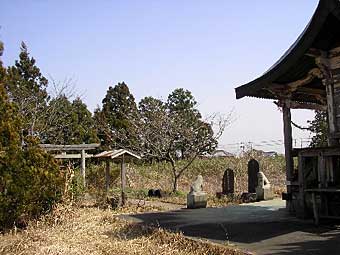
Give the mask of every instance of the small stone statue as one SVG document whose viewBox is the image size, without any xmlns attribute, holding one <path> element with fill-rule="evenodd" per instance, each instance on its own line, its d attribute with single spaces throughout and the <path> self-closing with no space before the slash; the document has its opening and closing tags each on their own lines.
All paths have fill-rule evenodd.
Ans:
<svg viewBox="0 0 340 255">
<path fill-rule="evenodd" d="M 196 179 L 192 184 L 190 188 L 190 191 L 187 195 L 187 208 L 193 209 L 198 208 L 205 208 L 207 205 L 207 195 L 204 191 L 203 193 L 203 177 L 200 175 L 198 175 Z"/>
<path fill-rule="evenodd" d="M 266 188 L 270 188 L 271 186 L 269 181 L 262 171 L 261 171 L 257 174 L 258 180 L 258 187 Z"/>
<path fill-rule="evenodd" d="M 256 188 L 256 200 L 260 201 L 261 200 L 268 200 L 273 199 L 273 193 L 271 187 L 271 185 L 269 181 L 262 171 L 261 171 L 257 173 L 258 180 L 258 184 Z"/>
<path fill-rule="evenodd" d="M 202 175 L 198 175 L 196 179 L 192 184 L 190 188 L 190 193 L 188 193 L 194 195 L 198 195 L 202 193 L 203 193 L 203 179 Z"/>
</svg>

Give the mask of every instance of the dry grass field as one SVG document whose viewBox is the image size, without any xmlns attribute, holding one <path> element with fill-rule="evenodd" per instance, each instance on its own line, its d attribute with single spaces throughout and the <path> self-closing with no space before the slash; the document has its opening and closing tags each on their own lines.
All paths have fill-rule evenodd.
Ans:
<svg viewBox="0 0 340 255">
<path fill-rule="evenodd" d="M 59 205 L 52 214 L 37 222 L 31 222 L 28 229 L 15 232 L 15 230 L 0 237 L 0 254 L 49 254 L 53 255 L 62 254 L 78 255 L 97 254 L 114 254 L 118 255 L 147 254 L 181 255 L 188 254 L 214 254 L 239 255 L 243 253 L 231 247 L 209 243 L 210 242 L 192 240 L 185 237 L 180 233 L 172 233 L 164 230 L 126 222 L 117 218 L 117 213 L 137 212 L 159 210 L 159 208 L 148 207 L 144 208 L 131 207 L 116 211 L 99 209 L 88 204 L 85 206 L 73 206 Z"/>
<path fill-rule="evenodd" d="M 190 185 L 197 175 L 202 174 L 204 181 L 204 189 L 209 195 L 214 196 L 218 192 L 222 192 L 222 179 L 224 172 L 227 168 L 233 169 L 235 174 L 235 192 L 239 194 L 247 191 L 247 166 L 248 162 L 251 158 L 255 158 L 259 163 L 261 172 L 262 170 L 270 181 L 275 193 L 279 195 L 285 188 L 285 162 L 283 156 L 269 157 L 264 157 L 260 155 L 247 155 L 242 157 L 213 158 L 211 159 L 198 159 L 184 172 L 179 182 L 179 189 L 180 193 L 185 194 L 190 190 Z M 168 191 L 172 190 L 172 174 L 169 163 L 159 163 L 141 165 L 133 164 L 129 164 L 127 171 L 127 183 L 130 189 L 144 191 L 144 194 L 149 189 L 160 189 Z M 119 185 L 120 181 L 119 176 L 115 182 L 117 188 Z M 105 172 L 103 167 L 101 173 Z M 100 185 L 104 186 L 104 182 Z"/>
<path fill-rule="evenodd" d="M 164 163 L 147 165 L 129 164 L 127 174 L 129 196 L 134 203 L 126 207 L 115 210 L 108 209 L 105 198 L 105 193 L 103 189 L 105 185 L 103 166 L 95 166 L 89 168 L 88 175 L 89 192 L 94 191 L 87 200 L 72 205 L 68 203 L 59 204 L 52 212 L 38 221 L 31 221 L 26 230 L 19 230 L 13 229 L 0 237 L 0 254 L 79 254 L 83 255 L 90 254 L 180 254 L 244 254 L 230 246 L 213 244 L 208 242 L 189 239 L 185 237 L 180 233 L 175 233 L 123 221 L 117 217 L 118 214 L 151 212 L 169 209 L 171 204 L 165 207 L 163 202 L 185 205 L 186 193 L 189 189 L 191 181 L 199 174 L 203 175 L 205 191 L 209 194 L 208 206 L 212 207 L 225 206 L 231 203 L 238 203 L 238 194 L 233 198 L 215 199 L 215 193 L 221 191 L 221 184 L 223 173 L 226 168 L 231 168 L 235 171 L 236 191 L 239 194 L 247 190 L 247 163 L 251 156 L 237 158 L 199 159 L 185 172 L 179 183 L 179 192 L 169 197 L 158 199 L 151 199 L 146 203 L 138 203 L 145 198 L 148 189 L 160 189 L 170 191 L 172 182 L 170 166 Z M 272 184 L 277 194 L 284 190 L 284 158 L 279 156 L 274 158 L 256 157 L 260 164 L 260 169 L 265 173 Z M 115 166 L 112 170 L 113 190 L 119 186 L 119 168 Z"/>
</svg>

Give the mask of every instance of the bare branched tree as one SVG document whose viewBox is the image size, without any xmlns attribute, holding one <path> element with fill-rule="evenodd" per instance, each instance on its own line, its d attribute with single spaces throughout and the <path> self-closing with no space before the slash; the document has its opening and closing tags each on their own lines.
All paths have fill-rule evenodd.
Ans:
<svg viewBox="0 0 340 255">
<path fill-rule="evenodd" d="M 172 190 L 177 192 L 178 186 L 178 182 L 183 173 L 185 172 L 198 156 L 212 152 L 216 148 L 218 141 L 226 127 L 231 124 L 233 120 L 233 116 L 232 112 L 225 115 L 215 113 L 211 115 L 204 120 L 199 115 L 189 116 L 181 111 L 170 111 L 162 101 L 151 97 L 143 98 L 139 105 L 139 115 L 137 120 L 130 121 L 133 125 L 133 129 L 138 138 L 139 144 L 130 144 L 129 148 L 140 153 L 145 159 L 170 162 L 173 178 L 173 185 Z M 116 130 L 113 135 L 119 136 L 119 140 L 127 139 L 127 134 L 122 130 Z"/>
</svg>

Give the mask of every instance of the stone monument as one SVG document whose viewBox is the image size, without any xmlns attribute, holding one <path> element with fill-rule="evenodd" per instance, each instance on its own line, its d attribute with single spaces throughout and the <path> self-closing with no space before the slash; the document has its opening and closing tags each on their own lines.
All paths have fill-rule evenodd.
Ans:
<svg viewBox="0 0 340 255">
<path fill-rule="evenodd" d="M 260 171 L 257 176 L 258 178 L 258 184 L 256 188 L 256 199 L 257 201 L 264 200 L 269 200 L 273 199 L 273 192 L 269 181 L 262 171 Z"/>
<path fill-rule="evenodd" d="M 224 195 L 233 194 L 234 192 L 234 182 L 235 184 L 234 176 L 234 172 L 233 170 L 228 168 L 224 173 L 222 183 L 222 194 Z"/>
<path fill-rule="evenodd" d="M 203 177 L 200 175 L 198 175 L 196 179 L 192 184 L 190 190 L 190 191 L 187 195 L 187 208 L 192 209 L 201 208 L 205 208 L 207 205 L 207 195 L 203 190 Z"/>
<path fill-rule="evenodd" d="M 257 160 L 253 159 L 251 159 L 248 163 L 248 192 L 250 193 L 254 193 L 257 191 L 255 190 L 258 182 L 259 164 Z"/>
</svg>

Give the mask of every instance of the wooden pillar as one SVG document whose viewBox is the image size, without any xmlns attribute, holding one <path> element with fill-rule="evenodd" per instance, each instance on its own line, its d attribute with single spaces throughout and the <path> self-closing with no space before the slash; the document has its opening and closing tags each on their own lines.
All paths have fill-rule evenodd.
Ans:
<svg viewBox="0 0 340 255">
<path fill-rule="evenodd" d="M 287 101 L 285 101 L 282 108 L 283 112 L 283 116 L 284 136 L 285 158 L 286 166 L 286 179 L 288 183 L 292 181 L 293 175 L 294 164 L 292 154 L 292 137 L 291 116 L 291 112 Z"/>
<path fill-rule="evenodd" d="M 125 192 L 126 186 L 126 170 L 125 163 L 124 154 L 122 155 L 121 168 L 121 206 L 124 206 L 126 201 L 125 200 L 126 196 Z"/>
<path fill-rule="evenodd" d="M 337 137 L 336 139 L 337 127 L 337 117 L 338 113 L 337 106 L 335 102 L 335 97 L 334 84 L 336 79 L 336 75 L 334 75 L 333 69 L 340 67 L 335 63 L 339 62 L 337 58 L 338 58 L 339 54 L 339 47 L 328 52 L 322 51 L 320 56 L 315 59 L 317 65 L 322 72 L 323 78 L 322 82 L 325 87 L 326 91 L 327 104 L 328 122 L 328 146 L 335 146 L 339 144 Z"/>
<path fill-rule="evenodd" d="M 336 127 L 336 122 L 334 102 L 334 89 L 333 82 L 329 79 L 324 79 L 323 82 L 326 88 L 327 100 L 328 123 L 328 145 L 330 146 L 334 146 L 338 144 L 337 139 L 334 138 L 334 134 L 335 134 L 337 130 Z"/>
<path fill-rule="evenodd" d="M 289 101 L 285 100 L 283 104 L 282 111 L 283 109 L 283 115 L 284 137 L 285 156 L 286 170 L 287 193 L 288 195 L 292 194 L 291 185 L 292 184 L 294 164 L 292 154 L 292 137 L 291 116 L 291 112 L 289 106 Z M 286 203 L 286 207 L 290 213 L 294 211 L 293 205 L 291 200 L 287 200 Z"/>
<path fill-rule="evenodd" d="M 81 150 L 81 173 L 83 180 L 83 186 L 85 189 L 86 183 L 86 182 L 85 175 L 86 177 L 85 170 L 85 160 L 86 156 L 85 154 L 85 150 L 83 150 L 85 149 Z"/>
<path fill-rule="evenodd" d="M 109 192 L 110 184 L 110 161 L 108 158 L 106 161 L 106 171 L 105 175 L 106 185 L 106 192 Z"/>
</svg>

